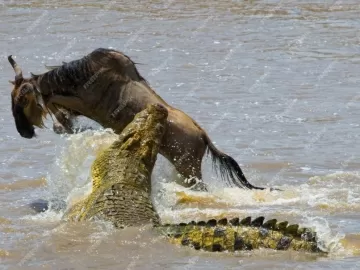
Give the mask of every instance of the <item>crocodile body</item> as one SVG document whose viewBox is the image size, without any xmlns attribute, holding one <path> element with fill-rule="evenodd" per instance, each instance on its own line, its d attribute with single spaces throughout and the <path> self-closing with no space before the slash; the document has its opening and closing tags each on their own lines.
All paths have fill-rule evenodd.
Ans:
<svg viewBox="0 0 360 270">
<path fill-rule="evenodd" d="M 159 217 L 156 212 L 151 201 L 151 175 L 159 149 L 162 137 L 165 130 L 165 123 L 167 116 L 167 111 L 162 105 L 150 105 L 144 110 L 136 115 L 134 119 L 123 131 L 115 142 L 108 148 L 98 155 L 91 167 L 92 183 L 92 193 L 84 200 L 77 203 L 65 213 L 64 218 L 68 220 L 77 221 L 96 219 L 106 220 L 112 222 L 115 227 L 138 226 L 151 223 L 159 224 Z"/>
<path fill-rule="evenodd" d="M 322 252 L 318 246 L 315 233 L 307 228 L 299 228 L 298 224 L 289 225 L 286 221 L 278 223 L 276 219 L 269 220 L 264 223 L 264 217 L 259 217 L 251 221 L 251 216 L 241 220 L 234 218 L 230 220 L 225 219 L 217 220 L 213 219 L 206 222 L 191 222 L 187 224 L 168 225 L 163 225 L 160 229 L 161 232 L 165 233 L 172 243 L 186 246 L 190 246 L 196 249 L 201 249 L 207 251 L 226 251 L 233 252 L 239 250 L 249 250 L 261 248 L 268 248 L 278 250 L 290 250 L 312 252 Z"/>
<path fill-rule="evenodd" d="M 208 251 L 225 251 L 248 250 L 259 248 L 269 248 L 279 250 L 285 250 L 289 249 L 312 252 L 321 252 L 317 244 L 315 233 L 306 228 L 300 229 L 298 225 L 290 225 L 286 222 L 278 223 L 275 219 L 264 222 L 264 217 L 259 217 L 252 221 L 250 217 L 242 219 L 235 218 L 230 220 L 225 219 L 175 224 L 161 225 L 159 217 L 155 210 L 151 200 L 151 175 L 164 131 L 165 123 L 167 116 L 167 110 L 160 105 L 150 105 L 143 111 L 137 114 L 134 119 L 124 130 L 113 144 L 96 158 L 92 166 L 93 189 L 89 197 L 70 208 L 64 215 L 65 219 L 75 221 L 98 219 L 109 221 L 116 227 L 139 226 L 152 223 L 156 231 L 166 236 L 170 242 Z"/>
</svg>

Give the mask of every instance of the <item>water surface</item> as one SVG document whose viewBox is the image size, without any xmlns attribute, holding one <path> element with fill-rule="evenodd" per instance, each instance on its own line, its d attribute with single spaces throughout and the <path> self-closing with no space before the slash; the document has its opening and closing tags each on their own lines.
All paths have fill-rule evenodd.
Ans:
<svg viewBox="0 0 360 270">
<path fill-rule="evenodd" d="M 0 262 L 3 269 L 291 269 L 320 269 L 359 268 L 360 235 L 359 214 L 360 179 L 359 142 L 360 93 L 358 86 L 360 81 L 359 18 L 360 7 L 357 1 L 170 1 L 155 1 L 85 1 L 0 1 L 0 44 L 1 48 L 0 69 L 1 73 L 0 140 Z M 99 47 L 113 48 L 124 52 L 137 62 L 140 72 L 166 101 L 189 114 L 204 127 L 218 147 L 235 158 L 241 165 L 250 182 L 258 186 L 279 187 L 284 192 L 248 191 L 225 187 L 212 171 L 209 159 L 204 160 L 204 179 L 210 186 L 210 193 L 194 193 L 172 183 L 173 170 L 166 160 L 160 157 L 153 175 L 155 204 L 164 222 L 177 222 L 221 216 L 265 215 L 316 228 L 320 239 L 330 251 L 328 258 L 293 252 L 277 252 L 264 250 L 231 254 L 211 254 L 173 246 L 147 228 L 134 228 L 117 231 L 105 224 L 67 224 L 60 221 L 62 215 L 51 211 L 40 214 L 33 213 L 26 205 L 39 198 L 60 198 L 73 200 L 84 194 L 89 182 L 89 168 L 98 150 L 110 144 L 116 137 L 111 131 L 97 130 L 70 136 L 60 136 L 53 133 L 51 119 L 47 121 L 48 130 L 37 130 L 38 138 L 30 140 L 24 139 L 16 131 L 10 108 L 10 80 L 15 77 L 6 57 L 13 53 L 26 75 L 45 72 L 44 64 L 52 65 L 79 58 Z M 193 203 L 177 203 L 184 193 L 194 197 Z"/>
</svg>

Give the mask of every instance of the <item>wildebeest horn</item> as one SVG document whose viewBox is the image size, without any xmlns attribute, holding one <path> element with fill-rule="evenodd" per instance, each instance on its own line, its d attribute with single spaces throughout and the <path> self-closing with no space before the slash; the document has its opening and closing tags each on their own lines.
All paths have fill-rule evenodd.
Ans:
<svg viewBox="0 0 360 270">
<path fill-rule="evenodd" d="M 12 55 L 11 55 L 7 57 L 9 58 L 8 59 L 14 70 L 17 77 L 22 78 L 22 72 L 21 68 L 20 68 L 12 57 Z"/>
</svg>

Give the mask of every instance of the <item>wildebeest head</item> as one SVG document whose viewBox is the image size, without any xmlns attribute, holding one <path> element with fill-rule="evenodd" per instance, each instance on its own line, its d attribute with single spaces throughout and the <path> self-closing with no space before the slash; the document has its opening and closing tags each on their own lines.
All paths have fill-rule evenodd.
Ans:
<svg viewBox="0 0 360 270">
<path fill-rule="evenodd" d="M 45 111 L 42 105 L 42 101 L 41 94 L 37 88 L 35 84 L 35 80 L 31 78 L 29 79 L 23 78 L 22 71 L 10 54 L 8 59 L 13 68 L 15 72 L 15 80 L 9 82 L 15 85 L 11 93 L 12 107 L 12 112 L 14 117 L 17 130 L 22 137 L 32 139 L 35 135 L 34 126 L 40 127 L 40 128 L 44 127 L 43 120 L 45 115 Z"/>
</svg>

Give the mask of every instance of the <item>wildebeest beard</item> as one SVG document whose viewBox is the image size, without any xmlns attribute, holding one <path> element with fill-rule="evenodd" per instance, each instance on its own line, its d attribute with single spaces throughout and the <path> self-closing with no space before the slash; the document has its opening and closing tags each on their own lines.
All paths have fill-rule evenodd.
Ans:
<svg viewBox="0 0 360 270">
<path fill-rule="evenodd" d="M 33 126 L 29 121 L 25 115 L 23 106 L 16 104 L 13 97 L 11 97 L 12 101 L 12 111 L 15 122 L 16 128 L 22 137 L 30 139 L 34 137 L 35 135 L 34 127 Z"/>
</svg>

